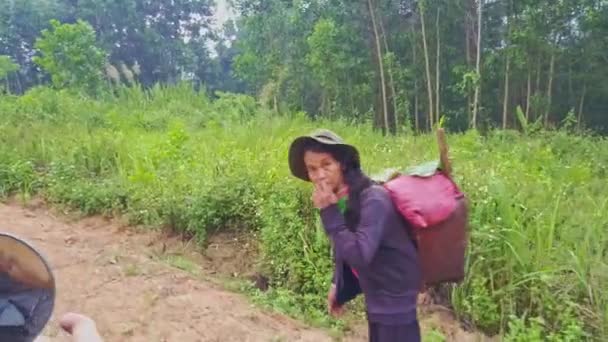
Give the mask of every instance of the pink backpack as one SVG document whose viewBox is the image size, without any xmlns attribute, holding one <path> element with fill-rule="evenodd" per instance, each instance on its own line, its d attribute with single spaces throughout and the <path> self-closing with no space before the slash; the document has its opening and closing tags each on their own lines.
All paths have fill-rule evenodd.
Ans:
<svg viewBox="0 0 608 342">
<path fill-rule="evenodd" d="M 447 282 L 459 282 L 463 280 L 465 275 L 465 255 L 468 242 L 468 205 L 465 197 L 451 177 L 451 169 L 447 153 L 444 133 L 441 128 L 438 132 L 440 149 L 441 163 L 426 163 L 409 172 L 394 175 L 382 184 L 388 191 L 398 211 L 410 224 L 412 229 L 409 233 L 416 242 L 421 263 L 424 286 L 431 286 Z"/>
</svg>

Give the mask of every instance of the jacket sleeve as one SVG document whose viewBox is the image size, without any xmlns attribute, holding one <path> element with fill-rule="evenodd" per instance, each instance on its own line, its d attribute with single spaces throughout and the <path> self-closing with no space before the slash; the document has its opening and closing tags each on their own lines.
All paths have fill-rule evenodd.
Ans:
<svg viewBox="0 0 608 342">
<path fill-rule="evenodd" d="M 332 240 L 337 253 L 341 256 L 342 259 L 355 268 L 367 266 L 372 260 L 380 244 L 380 242 L 384 234 L 389 208 L 384 198 L 372 194 L 362 199 L 359 224 L 354 232 L 347 229 L 346 223 L 336 204 L 331 205 L 321 210 L 321 217 L 325 230 Z"/>
<path fill-rule="evenodd" d="M 334 265 L 333 269 L 332 280 L 331 279 L 332 284 L 336 285 L 337 283 L 337 273 L 336 254 L 335 249 L 332 245 L 332 264 Z"/>
</svg>

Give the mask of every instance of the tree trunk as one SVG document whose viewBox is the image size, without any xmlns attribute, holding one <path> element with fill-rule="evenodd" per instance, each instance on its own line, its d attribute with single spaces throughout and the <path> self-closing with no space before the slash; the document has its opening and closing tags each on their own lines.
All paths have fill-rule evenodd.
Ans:
<svg viewBox="0 0 608 342">
<path fill-rule="evenodd" d="M 503 130 L 507 130 L 508 122 L 509 99 L 510 83 L 509 81 L 510 77 L 510 68 L 511 58 L 509 49 L 511 41 L 510 42 L 511 34 L 511 11 L 512 9 L 510 5 L 506 17 L 506 22 L 507 30 L 506 37 L 505 42 L 506 40 L 505 56 L 506 60 L 505 67 L 504 92 L 503 104 L 502 127 Z M 512 2 L 509 0 L 507 4 L 512 5 Z"/>
<path fill-rule="evenodd" d="M 429 57 L 427 44 L 426 37 L 426 32 L 424 18 L 424 14 L 425 10 L 421 8 L 420 14 L 422 30 L 422 36 L 424 53 L 425 61 L 426 74 L 427 86 L 427 91 L 429 104 L 428 108 L 429 130 L 432 130 L 433 120 L 433 92 L 431 82 L 431 78 Z"/>
<path fill-rule="evenodd" d="M 587 88 L 585 82 L 584 84 L 581 97 L 580 99 L 578 111 L 577 126 L 578 130 L 580 131 L 582 126 L 582 122 L 583 114 L 584 104 L 586 93 Z"/>
<path fill-rule="evenodd" d="M 531 98 L 531 71 L 528 67 L 527 84 L 526 104 L 525 117 L 526 117 L 526 121 L 529 121 L 530 104 Z"/>
<path fill-rule="evenodd" d="M 552 88 L 555 60 L 555 52 L 552 52 L 551 57 L 550 63 L 549 78 L 547 90 L 547 105 L 544 118 L 545 120 L 545 127 L 548 127 L 550 111 L 551 110 L 552 98 Z"/>
<path fill-rule="evenodd" d="M 416 92 L 414 100 L 414 108 L 415 124 L 415 128 L 416 132 L 419 132 L 419 119 L 418 115 L 419 109 L 419 101 L 417 89 L 417 81 L 415 81 L 416 85 L 415 84 Z"/>
<path fill-rule="evenodd" d="M 538 58 L 537 65 L 537 70 L 535 84 L 536 82 L 534 93 L 536 95 L 540 94 L 540 80 L 542 65 L 540 53 Z M 542 113 L 538 113 L 539 108 L 534 108 L 535 112 L 536 110 L 536 115 L 534 116 L 538 117 L 539 114 L 542 115 Z M 537 104 L 538 106 L 538 101 Z"/>
<path fill-rule="evenodd" d="M 397 133 L 399 132 L 398 114 L 397 101 L 397 96 L 394 79 L 393 72 L 393 64 L 388 69 L 389 77 L 389 81 L 391 90 L 393 109 L 394 132 Z M 383 42 L 385 50 L 385 53 L 389 53 L 389 49 L 384 28 L 384 24 L 382 19 L 378 22 L 380 23 L 381 33 L 383 38 Z"/>
<path fill-rule="evenodd" d="M 419 109 L 418 102 L 418 73 L 414 71 L 414 110 L 415 132 L 419 132 L 419 122 L 418 113 Z M 417 64 L 417 47 L 415 43 L 416 43 L 414 34 L 413 36 L 412 34 L 413 40 L 412 48 L 413 54 L 413 65 L 416 66 Z"/>
<path fill-rule="evenodd" d="M 472 64 L 471 47 L 470 41 L 471 39 L 470 35 L 471 37 L 470 31 L 471 21 L 468 9 L 469 8 L 465 9 L 465 45 L 465 53 L 466 63 L 468 67 Z"/>
<path fill-rule="evenodd" d="M 23 85 L 21 81 L 21 77 L 19 72 L 15 73 L 16 76 L 15 81 L 16 79 L 17 90 L 16 90 L 18 94 L 23 94 L 24 92 Z M 39 77 L 41 76 L 39 75 L 38 75 Z M 40 82 L 37 83 L 40 84 Z"/>
<path fill-rule="evenodd" d="M 470 28 L 469 30 L 470 22 L 468 13 L 468 9 L 465 9 L 465 19 L 464 23 L 465 27 L 464 26 L 465 34 L 465 50 L 466 64 L 469 68 L 471 64 L 470 41 Z M 470 92 L 467 87 L 466 93 L 467 91 L 467 106 L 466 108 L 467 118 L 470 123 L 471 119 L 471 111 L 472 101 Z"/>
<path fill-rule="evenodd" d="M 539 93 L 540 87 L 540 80 L 542 63 L 541 60 L 542 57 L 539 55 L 537 63 L 537 70 L 536 79 L 535 84 L 536 82 L 535 89 L 535 93 Z"/>
<path fill-rule="evenodd" d="M 479 105 L 479 100 L 481 88 L 481 72 L 480 68 L 481 50 L 481 34 L 482 14 L 482 10 L 483 0 L 478 0 L 477 16 L 478 14 L 477 23 L 477 47 L 476 66 L 477 82 L 475 90 L 474 98 L 473 111 L 472 123 L 471 124 L 473 129 L 477 129 L 477 117 Z"/>
<path fill-rule="evenodd" d="M 572 63 L 568 61 L 568 103 L 570 108 L 573 108 L 575 105 L 574 93 L 573 88 L 573 80 Z"/>
<path fill-rule="evenodd" d="M 356 112 L 354 100 L 352 91 L 347 91 L 349 95 L 349 100 L 351 108 L 351 115 L 352 115 Z M 348 84 L 349 88 L 347 89 L 352 89 L 352 81 L 350 76 L 348 75 L 347 74 Z"/>
<path fill-rule="evenodd" d="M 466 65 L 470 68 L 473 64 L 472 59 L 471 44 L 473 25 L 473 20 L 471 16 L 471 6 L 468 6 L 474 2 L 468 1 L 465 11 L 465 37 L 466 59 Z M 467 96 L 467 106 L 466 110 L 467 116 L 468 121 L 471 122 L 473 101 L 471 92 L 468 86 L 466 90 Z"/>
<path fill-rule="evenodd" d="M 509 84 L 510 64 L 510 60 L 508 52 L 507 53 L 506 59 L 505 78 L 503 106 L 502 127 L 503 130 L 507 128 L 507 114 L 508 110 L 509 90 Z"/>
<path fill-rule="evenodd" d="M 386 131 L 385 134 L 389 133 L 388 113 L 387 106 L 387 101 L 385 80 L 383 62 L 381 47 L 376 21 L 372 0 L 368 0 L 368 4 L 375 38 L 376 47 L 378 58 L 378 63 L 381 81 L 382 100 L 383 106 L 384 123 L 384 127 Z"/>
<path fill-rule="evenodd" d="M 435 122 L 439 122 L 440 108 L 440 35 L 439 24 L 440 10 L 438 7 L 437 11 L 436 26 L 436 44 L 437 42 L 436 51 L 436 91 L 436 99 L 435 103 L 436 107 L 435 112 Z"/>
</svg>

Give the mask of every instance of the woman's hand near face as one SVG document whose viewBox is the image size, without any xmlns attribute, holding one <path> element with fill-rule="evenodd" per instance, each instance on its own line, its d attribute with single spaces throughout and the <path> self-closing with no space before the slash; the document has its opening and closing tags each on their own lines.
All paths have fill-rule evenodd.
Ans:
<svg viewBox="0 0 608 342">
<path fill-rule="evenodd" d="M 338 199 L 336 195 L 326 183 L 321 182 L 319 183 L 315 183 L 315 190 L 313 191 L 312 200 L 315 207 L 319 209 L 323 209 L 333 204 L 337 203 Z"/>
</svg>

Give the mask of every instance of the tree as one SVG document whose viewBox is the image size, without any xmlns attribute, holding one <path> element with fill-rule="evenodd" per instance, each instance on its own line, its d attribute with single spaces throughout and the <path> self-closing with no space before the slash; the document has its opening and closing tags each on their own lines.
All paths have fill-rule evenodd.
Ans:
<svg viewBox="0 0 608 342">
<path fill-rule="evenodd" d="M 7 56 L 0 55 L 0 81 L 5 80 L 6 82 L 6 91 L 10 91 L 10 87 L 8 83 L 8 75 L 18 70 L 19 70 L 19 66 L 11 60 L 11 58 Z M 0 90 L 2 90 L 1 87 Z"/>
<path fill-rule="evenodd" d="M 135 0 L 58 0 L 63 4 L 65 22 L 75 22 L 80 19 L 89 22 L 97 33 L 100 46 L 109 53 L 109 62 L 114 65 L 124 64 L 131 66 L 137 63 L 141 69 L 139 80 L 144 86 L 150 86 L 157 82 L 173 83 L 182 79 L 184 75 L 191 75 L 199 70 L 210 67 L 209 51 L 199 48 L 207 43 L 207 39 L 216 39 L 215 34 L 211 27 L 211 20 L 213 13 L 213 0 L 185 0 L 163 1 Z M 203 55 L 193 56 L 195 52 Z"/>
<path fill-rule="evenodd" d="M 40 38 L 36 40 L 35 47 L 40 55 L 34 57 L 34 62 L 50 75 L 54 86 L 58 88 L 70 88 L 83 89 L 90 93 L 96 92 L 103 83 L 103 68 L 106 62 L 107 54 L 97 46 L 95 31 L 89 24 L 81 20 L 74 24 L 62 24 L 56 20 L 51 20 L 51 29 L 43 30 Z"/>
<path fill-rule="evenodd" d="M 333 114 L 335 110 L 331 104 L 339 102 L 340 88 L 340 81 L 345 79 L 345 76 L 348 71 L 348 60 L 347 49 L 341 45 L 343 34 L 339 29 L 334 21 L 330 19 L 320 19 L 315 25 L 312 33 L 307 39 L 309 50 L 307 57 L 307 62 L 313 71 L 316 80 L 318 80 L 323 90 L 320 112 L 326 114 Z"/>
<path fill-rule="evenodd" d="M 373 30 L 378 63 L 378 68 L 380 76 L 380 85 L 382 93 L 382 102 L 384 125 L 385 133 L 388 134 L 389 132 L 389 121 L 388 117 L 387 96 L 386 84 L 384 71 L 382 50 L 378 30 L 378 26 L 376 20 L 375 8 L 372 0 L 368 0 L 368 6 Z"/>
<path fill-rule="evenodd" d="M 480 100 L 481 84 L 481 46 L 482 38 L 481 40 L 482 29 L 481 31 L 482 23 L 482 9 L 484 0 L 477 0 L 477 20 L 476 22 L 477 28 L 476 69 L 476 76 L 475 91 L 473 103 L 473 113 L 472 117 L 471 126 L 475 130 L 477 127 L 477 119 L 479 107 Z"/>
<path fill-rule="evenodd" d="M 37 66 L 32 60 L 35 53 L 34 48 L 34 42 L 44 28 L 48 27 L 49 20 L 53 18 L 61 18 L 61 8 L 56 1 L 36 0 L 0 0 L 0 42 L 0 55 L 5 55 L 10 57 L 15 63 L 19 65 L 19 72 L 12 73 L 6 78 L 6 82 L 11 90 L 16 93 L 21 93 L 31 86 L 39 82 L 41 78 Z"/>
<path fill-rule="evenodd" d="M 425 66 L 426 74 L 427 87 L 428 105 L 428 123 L 429 129 L 432 127 L 434 119 L 433 111 L 434 111 L 433 99 L 432 78 L 430 70 L 430 58 L 428 49 L 425 19 L 425 13 L 427 10 L 425 1 L 420 2 L 420 22 L 422 35 L 422 39 L 424 51 Z"/>
</svg>

